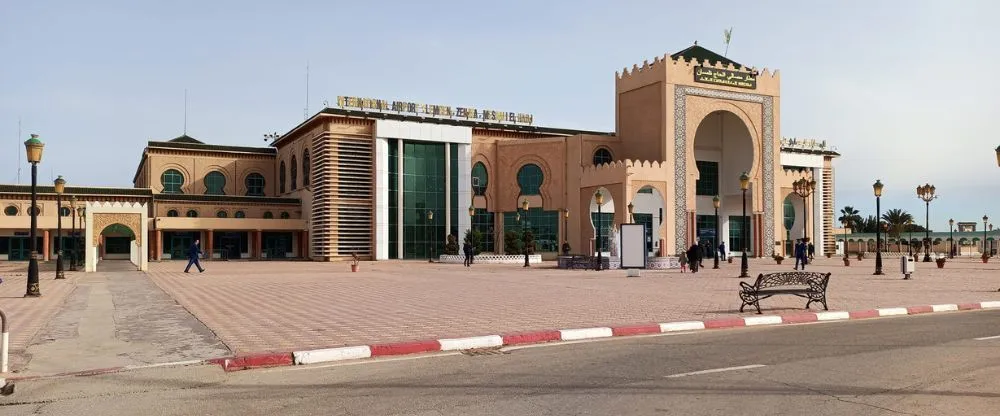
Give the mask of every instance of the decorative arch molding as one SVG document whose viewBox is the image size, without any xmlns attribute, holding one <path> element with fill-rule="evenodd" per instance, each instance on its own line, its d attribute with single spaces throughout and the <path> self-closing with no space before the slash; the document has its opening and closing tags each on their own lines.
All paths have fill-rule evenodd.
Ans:
<svg viewBox="0 0 1000 416">
<path fill-rule="evenodd" d="M 146 271 L 148 267 L 148 260 L 149 250 L 145 248 L 144 242 L 148 232 L 148 207 L 146 203 L 123 202 L 86 202 L 85 227 L 86 272 L 92 272 L 96 271 L 97 264 L 100 260 L 98 254 L 98 247 L 102 232 L 111 225 L 118 224 L 128 228 L 134 235 L 135 246 L 133 251 L 131 260 L 139 270 Z"/>
<path fill-rule="evenodd" d="M 491 160 L 483 152 L 478 152 L 472 157 L 470 165 L 470 177 L 471 175 L 471 169 L 478 163 L 482 163 L 486 169 L 488 181 L 486 189 L 483 196 L 486 200 L 486 209 L 492 213 L 494 197 L 494 190 L 496 187 L 496 183 L 498 176 Z M 515 172 L 515 184 L 516 182 L 516 170 Z M 475 198 L 474 191 L 471 190 Z"/>
<path fill-rule="evenodd" d="M 173 169 L 178 171 L 185 177 L 181 187 L 182 192 L 189 193 L 193 190 L 190 189 L 196 181 L 191 172 L 183 165 L 174 162 L 170 162 L 163 165 L 157 174 L 156 172 L 155 181 L 156 188 L 161 192 L 163 191 L 162 176 L 165 171 Z"/>
<path fill-rule="evenodd" d="M 123 213 L 96 213 L 93 218 L 93 227 L 94 233 L 92 242 L 95 246 L 99 244 L 101 235 L 106 229 L 117 224 L 128 228 L 133 234 L 137 245 L 142 246 L 141 222 L 141 218 L 140 214 Z"/>
<path fill-rule="evenodd" d="M 512 164 L 513 175 L 507 183 L 509 188 L 510 194 L 516 197 L 520 195 L 520 187 L 517 178 L 517 174 L 524 165 L 531 164 L 535 164 L 542 170 L 543 176 L 543 180 L 539 190 L 539 196 L 542 201 L 541 207 L 543 208 L 551 204 L 550 187 L 553 181 L 552 170 L 545 160 L 535 155 L 523 155 Z"/>
<path fill-rule="evenodd" d="M 773 97 L 764 95 L 713 90 L 703 88 L 677 86 L 674 91 L 674 140 L 675 186 L 674 193 L 675 199 L 674 214 L 676 247 L 685 247 L 687 243 L 687 200 L 688 176 L 687 172 L 689 147 L 688 140 L 686 99 L 688 95 L 762 104 L 760 139 L 755 144 L 765 143 L 762 154 L 760 170 L 762 175 L 751 175 L 762 179 L 763 208 L 767 214 L 762 216 L 764 221 L 762 242 L 764 242 L 762 255 L 767 256 L 773 254 L 774 228 L 774 217 L 773 213 L 775 197 L 774 190 L 774 130 Z M 754 124 L 748 122 L 747 126 L 752 138 L 755 134 Z M 738 116 L 744 112 L 734 113 Z"/>
</svg>

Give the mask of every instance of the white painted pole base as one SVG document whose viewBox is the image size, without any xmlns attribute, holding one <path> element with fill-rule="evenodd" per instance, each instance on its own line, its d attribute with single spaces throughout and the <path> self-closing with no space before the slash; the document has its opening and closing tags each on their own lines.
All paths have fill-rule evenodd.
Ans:
<svg viewBox="0 0 1000 416">
<path fill-rule="evenodd" d="M 2 338 L 0 338 L 0 373 L 8 373 L 9 355 L 9 332 L 2 332 Z"/>
</svg>

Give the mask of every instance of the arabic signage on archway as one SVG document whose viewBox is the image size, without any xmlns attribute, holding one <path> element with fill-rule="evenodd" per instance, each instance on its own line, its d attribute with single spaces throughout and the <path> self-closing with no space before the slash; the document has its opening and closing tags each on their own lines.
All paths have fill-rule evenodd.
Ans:
<svg viewBox="0 0 1000 416">
<path fill-rule="evenodd" d="M 695 82 L 749 89 L 756 89 L 756 75 L 751 73 L 742 72 L 698 66 L 694 70 L 694 80 Z"/>
</svg>

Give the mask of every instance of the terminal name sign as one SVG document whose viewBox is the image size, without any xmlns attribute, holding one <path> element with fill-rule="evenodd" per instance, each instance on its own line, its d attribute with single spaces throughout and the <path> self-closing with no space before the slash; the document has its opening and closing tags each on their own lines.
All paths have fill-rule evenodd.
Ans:
<svg viewBox="0 0 1000 416">
<path fill-rule="evenodd" d="M 494 110 L 424 104 L 420 103 L 345 96 L 337 96 L 337 106 L 343 108 L 352 108 L 364 110 L 388 111 L 426 116 L 460 119 L 466 119 L 490 122 L 524 124 L 530 125 L 533 121 L 533 115 L 529 114 L 509 112 Z"/>
<path fill-rule="evenodd" d="M 694 70 L 694 81 L 697 82 L 749 89 L 756 89 L 756 74 L 698 66 Z"/>
</svg>

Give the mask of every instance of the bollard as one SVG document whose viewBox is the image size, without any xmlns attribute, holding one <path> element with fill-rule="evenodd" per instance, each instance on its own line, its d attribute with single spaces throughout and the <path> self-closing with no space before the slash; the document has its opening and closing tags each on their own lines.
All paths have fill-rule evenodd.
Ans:
<svg viewBox="0 0 1000 416">
<path fill-rule="evenodd" d="M 9 355 L 9 330 L 7 317 L 4 312 L 0 309 L 0 329 L 2 329 L 2 334 L 0 340 L 0 373 L 8 373 Z"/>
</svg>

